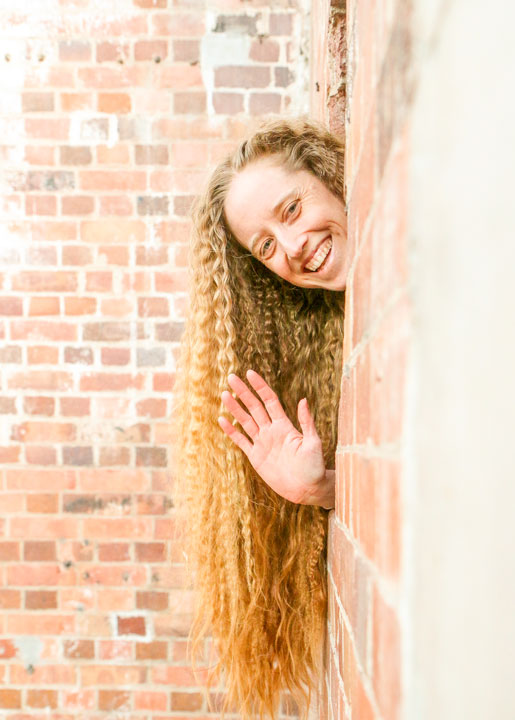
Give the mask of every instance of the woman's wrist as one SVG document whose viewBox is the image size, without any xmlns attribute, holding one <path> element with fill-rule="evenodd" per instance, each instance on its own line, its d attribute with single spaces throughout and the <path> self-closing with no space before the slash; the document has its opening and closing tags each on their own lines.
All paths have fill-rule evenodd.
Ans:
<svg viewBox="0 0 515 720">
<path fill-rule="evenodd" d="M 325 470 L 323 477 L 312 490 L 307 497 L 300 501 L 303 504 L 318 506 L 328 510 L 334 509 L 335 503 L 335 470 Z"/>
<path fill-rule="evenodd" d="M 320 499 L 319 505 L 325 509 L 330 510 L 335 507 L 335 483 L 336 477 L 335 470 L 325 470 L 325 478 L 323 492 Z"/>
</svg>

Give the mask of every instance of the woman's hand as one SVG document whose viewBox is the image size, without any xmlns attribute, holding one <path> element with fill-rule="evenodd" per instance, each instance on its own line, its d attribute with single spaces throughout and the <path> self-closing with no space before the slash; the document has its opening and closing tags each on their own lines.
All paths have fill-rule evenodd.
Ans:
<svg viewBox="0 0 515 720">
<path fill-rule="evenodd" d="M 224 417 L 218 418 L 221 428 L 247 456 L 257 473 L 277 494 L 294 503 L 318 505 L 328 508 L 334 507 L 334 471 L 326 471 L 321 443 L 305 398 L 299 402 L 297 411 L 302 433 L 298 432 L 285 413 L 276 394 L 258 373 L 248 370 L 247 379 L 261 400 L 257 398 L 240 378 L 233 374 L 229 375 L 228 382 L 238 399 L 247 410 L 243 409 L 236 399 L 227 391 L 222 392 L 223 405 L 241 425 L 247 435 L 240 432 Z"/>
</svg>

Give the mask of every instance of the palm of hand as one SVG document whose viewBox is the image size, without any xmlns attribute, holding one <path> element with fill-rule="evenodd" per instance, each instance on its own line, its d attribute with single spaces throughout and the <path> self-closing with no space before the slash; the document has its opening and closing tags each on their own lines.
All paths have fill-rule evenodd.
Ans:
<svg viewBox="0 0 515 720">
<path fill-rule="evenodd" d="M 220 418 L 219 423 L 226 434 L 244 451 L 255 470 L 274 491 L 291 502 L 307 504 L 316 503 L 317 491 L 325 478 L 325 467 L 321 441 L 316 431 L 306 400 L 301 400 L 297 411 L 302 433 L 297 430 L 286 415 L 276 395 L 262 378 L 253 371 L 249 371 L 246 377 L 263 402 L 262 403 L 236 375 L 229 376 L 229 384 L 248 411 L 244 410 L 234 397 L 227 391 L 223 393 L 222 400 L 227 409 L 241 425 L 247 435 L 240 432 L 225 418 Z"/>
</svg>

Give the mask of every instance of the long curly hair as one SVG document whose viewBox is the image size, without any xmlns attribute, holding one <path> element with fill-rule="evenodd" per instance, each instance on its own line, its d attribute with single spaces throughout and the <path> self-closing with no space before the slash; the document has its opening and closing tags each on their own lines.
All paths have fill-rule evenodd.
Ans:
<svg viewBox="0 0 515 720">
<path fill-rule="evenodd" d="M 193 630 L 194 648 L 202 648 L 201 639 L 210 632 L 215 640 L 216 654 L 210 680 L 223 678 L 226 691 L 224 709 L 236 709 L 243 718 L 275 716 L 281 691 L 288 688 L 302 709 L 307 710 L 321 669 L 326 609 L 326 556 L 327 511 L 319 507 L 293 504 L 274 493 L 255 472 L 244 454 L 224 435 L 216 419 L 225 411 L 220 400 L 230 372 L 243 376 L 248 368 L 257 370 L 277 393 L 291 421 L 297 426 L 296 407 L 301 397 L 306 397 L 323 444 L 327 468 L 334 467 L 343 328 L 344 293 L 295 287 L 275 275 L 236 243 L 224 215 L 224 202 L 233 176 L 245 167 L 263 156 L 276 155 L 290 170 L 307 170 L 319 178 L 338 198 L 343 199 L 343 145 L 325 129 L 303 119 L 270 122 L 249 138 L 216 168 L 205 192 L 194 207 L 191 255 L 191 288 L 190 311 L 183 341 L 176 393 L 177 448 L 176 455 L 179 498 L 186 509 L 185 539 L 194 571 L 198 599 Z"/>
</svg>

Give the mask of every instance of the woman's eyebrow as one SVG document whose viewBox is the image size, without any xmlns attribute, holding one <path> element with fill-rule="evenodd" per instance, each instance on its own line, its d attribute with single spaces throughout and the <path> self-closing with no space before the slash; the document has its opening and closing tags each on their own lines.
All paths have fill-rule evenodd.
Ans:
<svg viewBox="0 0 515 720">
<path fill-rule="evenodd" d="M 299 187 L 295 187 L 282 196 L 272 209 L 272 215 L 276 215 L 284 203 L 291 197 L 298 195 L 299 191 Z M 253 255 L 255 243 L 259 240 L 263 233 L 263 231 L 259 231 L 252 236 L 249 243 L 250 251 Z"/>
</svg>

